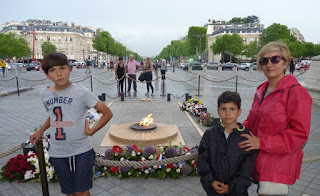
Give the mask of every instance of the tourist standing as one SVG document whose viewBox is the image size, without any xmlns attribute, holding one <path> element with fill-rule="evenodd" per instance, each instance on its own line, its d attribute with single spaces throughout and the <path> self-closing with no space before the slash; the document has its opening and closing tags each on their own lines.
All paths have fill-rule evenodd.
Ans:
<svg viewBox="0 0 320 196">
<path fill-rule="evenodd" d="M 149 93 L 149 87 L 151 88 L 152 92 L 152 97 L 154 94 L 154 89 L 152 83 L 152 74 L 153 66 L 151 62 L 151 60 L 148 56 L 148 58 L 146 58 L 146 62 L 144 66 L 144 70 L 145 76 L 147 87 L 147 91 L 146 95 L 150 94 Z"/>
<path fill-rule="evenodd" d="M 133 82 L 133 88 L 136 93 L 137 89 L 136 78 L 136 73 L 137 73 L 139 68 L 139 64 L 138 62 L 134 60 L 134 58 L 132 54 L 130 54 L 129 58 L 129 62 L 128 60 L 126 64 L 126 68 L 128 75 L 128 91 L 129 93 L 131 89 L 131 85 Z"/>
<path fill-rule="evenodd" d="M 291 56 L 290 69 L 290 74 L 293 75 L 294 70 L 295 72 L 295 67 L 294 60 Z"/>
<path fill-rule="evenodd" d="M 157 59 L 154 63 L 154 67 L 156 79 L 158 79 L 159 75 L 158 77 L 158 69 L 159 71 L 158 66 L 159 68 L 158 64 L 158 60 Z"/>
<path fill-rule="evenodd" d="M 85 64 L 86 62 L 86 69 L 85 73 L 88 73 L 86 72 L 91 73 L 92 66 L 91 61 L 90 62 L 87 58 Z"/>
<path fill-rule="evenodd" d="M 162 79 L 163 80 L 167 79 L 166 78 L 165 76 L 167 69 L 166 61 L 164 58 L 161 63 L 161 68 L 160 68 Z"/>
<path fill-rule="evenodd" d="M 305 87 L 301 86 L 294 76 L 284 74 L 290 62 L 290 52 L 286 44 L 279 42 L 270 42 L 261 49 L 257 56 L 257 69 L 263 72 L 267 79 L 267 81 L 258 86 L 254 98 L 251 109 L 247 118 L 243 124 L 250 129 L 254 136 L 243 134 L 248 140 L 239 143 L 239 148 L 245 148 L 245 151 L 256 150 L 260 150 L 256 161 L 253 176 L 254 180 L 259 181 L 259 186 L 258 193 L 261 195 L 284 195 L 288 194 L 288 185 L 293 185 L 300 176 L 303 154 L 302 148 L 308 139 L 310 130 L 311 118 L 312 100 L 308 92 Z"/>
<path fill-rule="evenodd" d="M 3 76 L 5 76 L 6 62 L 3 58 L 0 62 L 0 65 L 2 70 Z"/>
<path fill-rule="evenodd" d="M 119 57 L 119 62 L 116 64 L 115 69 L 115 79 L 118 80 L 118 95 L 122 94 L 124 93 L 123 88 L 124 81 L 125 79 L 126 67 L 124 65 L 123 61 L 123 57 Z"/>
</svg>

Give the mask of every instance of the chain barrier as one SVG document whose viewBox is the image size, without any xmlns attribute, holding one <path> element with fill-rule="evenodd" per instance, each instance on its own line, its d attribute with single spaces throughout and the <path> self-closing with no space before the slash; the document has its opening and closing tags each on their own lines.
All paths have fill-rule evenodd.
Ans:
<svg viewBox="0 0 320 196">
<path fill-rule="evenodd" d="M 251 82 L 262 82 L 266 80 L 267 79 L 257 80 L 250 80 L 245 78 L 241 76 L 238 77 L 246 81 Z"/>
<path fill-rule="evenodd" d="M 132 78 L 128 76 L 125 77 L 133 81 L 140 83 L 150 83 L 154 81 L 159 80 L 160 77 L 159 77 L 155 79 L 150 81 L 147 81 L 143 82 L 145 81 L 140 81 Z"/>
<path fill-rule="evenodd" d="M 119 81 L 117 81 L 110 83 L 105 83 L 101 81 L 95 77 L 92 77 L 100 83 L 106 85 L 112 85 L 117 83 Z M 111 81 L 113 80 L 108 80 Z"/>
<path fill-rule="evenodd" d="M 10 81 L 15 79 L 15 77 L 13 77 L 13 78 L 5 80 L 0 80 L 0 82 L 5 82 Z"/>
<path fill-rule="evenodd" d="M 203 76 L 203 80 L 204 79 L 208 81 L 215 82 L 219 82 L 217 83 L 222 82 L 226 82 L 231 80 L 235 78 L 236 76 L 231 77 L 231 78 L 224 80 L 212 80 L 205 77 L 207 76 Z"/>
<path fill-rule="evenodd" d="M 48 78 L 38 79 L 40 80 L 35 80 L 25 79 L 20 77 L 21 81 L 22 80 L 33 82 L 42 81 L 49 79 Z"/>
<path fill-rule="evenodd" d="M 78 81 L 73 81 L 71 82 L 77 83 L 81 82 L 89 78 L 89 76 L 87 76 L 83 79 Z"/>
<path fill-rule="evenodd" d="M 115 97 L 110 97 L 107 93 L 106 95 L 107 97 L 111 99 L 116 99 L 122 95 L 118 95 Z"/>
<path fill-rule="evenodd" d="M 199 75 L 195 76 L 195 77 L 188 80 L 182 81 L 181 79 L 180 81 L 172 79 L 168 77 L 165 77 L 168 79 L 175 82 L 187 82 L 192 80 L 199 77 L 197 76 Z"/>
<path fill-rule="evenodd" d="M 173 98 L 180 99 L 186 95 L 184 94 L 181 96 L 174 96 L 172 93 L 171 95 Z"/>
</svg>

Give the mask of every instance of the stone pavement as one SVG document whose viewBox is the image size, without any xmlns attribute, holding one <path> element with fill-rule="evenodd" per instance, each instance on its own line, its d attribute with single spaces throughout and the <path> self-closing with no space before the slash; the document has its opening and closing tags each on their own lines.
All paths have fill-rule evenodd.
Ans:
<svg viewBox="0 0 320 196">
<path fill-rule="evenodd" d="M 111 104 L 110 108 L 115 115 L 113 119 L 102 129 L 90 139 L 96 151 L 102 153 L 106 149 L 98 147 L 111 124 L 119 124 L 131 121 L 135 119 L 140 120 L 141 116 L 150 111 L 156 114 L 156 120 L 170 124 L 177 124 L 187 146 L 194 146 L 200 142 L 200 136 L 185 115 L 179 109 L 177 102 L 183 102 L 185 92 L 193 96 L 198 95 L 198 79 L 197 74 L 206 75 L 206 77 L 201 77 L 199 90 L 200 96 L 198 96 L 211 113 L 216 114 L 216 102 L 218 95 L 227 90 L 234 91 L 236 87 L 235 78 L 229 81 L 221 82 L 233 77 L 234 73 L 230 71 L 219 72 L 215 70 L 201 71 L 195 71 L 191 73 L 177 69 L 168 71 L 164 91 L 162 91 L 162 81 L 158 80 L 152 83 L 155 89 L 155 96 L 145 96 L 147 85 L 138 83 L 138 91 L 126 96 L 123 102 L 117 95 L 117 89 L 114 83 L 114 72 L 103 72 L 97 68 L 93 70 L 94 77 L 92 81 L 93 92 L 97 95 L 107 94 L 106 104 Z M 4 81 L 13 78 L 12 73 L 0 79 L 0 153 L 27 140 L 29 134 L 46 120 L 47 116 L 40 100 L 39 92 L 42 88 L 51 84 L 49 80 L 43 80 L 45 74 L 34 71 L 19 74 L 19 87 L 27 90 L 18 96 L 14 93 L 16 89 L 16 80 Z M 115 177 L 94 179 L 94 187 L 90 191 L 92 195 L 205 195 L 198 177 L 185 177 L 176 180 L 168 178 L 163 180 L 138 178 L 121 180 Z M 300 195 L 307 194 L 316 196 L 320 194 L 320 161 L 303 164 L 301 176 L 294 186 L 290 186 L 289 195 Z M 240 71 L 237 89 L 241 96 L 243 113 L 239 119 L 241 123 L 248 114 L 256 87 L 260 84 L 264 77 L 261 73 L 255 72 L 251 73 Z M 320 106 L 313 105 L 310 137 L 304 150 L 306 158 L 320 155 L 320 137 Z M 29 182 L 20 184 L 15 182 L 11 183 L 5 182 L 0 184 L 0 195 L 42 195 L 40 183 Z M 71 77 L 74 82 L 84 80 L 79 83 L 91 89 L 90 78 L 86 78 L 88 75 L 82 69 L 78 69 Z M 59 183 L 49 183 L 50 195 L 61 195 Z M 0 166 L 4 166 L 10 157 L 15 156 L 22 151 L 18 152 L 0 159 Z M 255 196 L 256 185 L 252 185 L 249 189 L 249 195 Z M 304 85 L 305 74 L 296 78 Z M 171 93 L 171 103 L 167 102 L 166 93 Z M 204 132 L 207 128 L 199 125 L 200 129 Z M 148 97 L 151 101 L 140 101 Z M 124 112 L 124 108 L 128 108 L 128 112 Z M 42 81 L 28 81 L 30 80 L 40 80 Z M 152 111 L 154 107 L 158 111 Z M 137 110 L 139 106 L 143 109 Z M 7 94 L 9 96 L 1 96 Z"/>
</svg>

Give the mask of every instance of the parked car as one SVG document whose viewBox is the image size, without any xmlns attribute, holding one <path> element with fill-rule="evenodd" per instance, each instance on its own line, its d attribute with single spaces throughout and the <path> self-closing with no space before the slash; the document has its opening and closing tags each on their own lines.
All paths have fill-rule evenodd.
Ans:
<svg viewBox="0 0 320 196">
<path fill-rule="evenodd" d="M 40 71 L 41 67 L 41 65 L 37 65 L 35 68 L 36 71 Z"/>
<path fill-rule="evenodd" d="M 240 65 L 240 69 L 247 71 L 249 71 L 249 68 L 252 67 L 252 63 L 241 63 Z"/>
<path fill-rule="evenodd" d="M 253 70 L 257 70 L 257 62 L 253 62 L 252 64 Z"/>
<path fill-rule="evenodd" d="M 183 69 L 184 70 L 188 70 L 188 66 L 192 66 L 192 70 L 202 70 L 202 68 L 201 63 L 197 62 L 190 62 L 192 63 L 187 63 Z"/>
<path fill-rule="evenodd" d="M 36 62 L 31 62 L 33 63 L 25 64 L 25 66 L 27 71 L 34 70 L 35 70 L 36 66 L 41 65 L 40 63 Z"/>
<path fill-rule="evenodd" d="M 86 66 L 85 62 L 73 62 L 75 63 L 71 63 L 70 66 L 73 66 L 71 67 L 76 66 L 78 68 L 85 68 Z"/>
<path fill-rule="evenodd" d="M 238 71 L 239 67 L 238 64 L 234 63 L 228 63 L 230 62 L 223 64 L 221 64 L 222 70 L 230 69 L 231 70 L 234 68 L 232 67 L 236 67 Z"/>
<path fill-rule="evenodd" d="M 303 60 L 297 64 L 296 65 L 296 69 L 299 70 L 301 69 L 299 68 L 304 68 L 305 70 L 309 70 L 310 64 L 311 64 L 311 60 Z"/>
<path fill-rule="evenodd" d="M 208 62 L 206 65 L 207 69 L 218 69 L 218 66 L 220 66 L 219 63 L 213 62 Z"/>
<path fill-rule="evenodd" d="M 6 66 L 8 70 L 17 69 L 18 68 L 19 69 L 23 67 L 24 66 L 23 63 L 7 63 Z"/>
</svg>

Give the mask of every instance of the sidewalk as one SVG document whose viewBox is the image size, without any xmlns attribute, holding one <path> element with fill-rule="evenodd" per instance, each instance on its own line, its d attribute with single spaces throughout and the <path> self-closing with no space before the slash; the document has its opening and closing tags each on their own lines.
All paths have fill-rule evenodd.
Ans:
<svg viewBox="0 0 320 196">
<path fill-rule="evenodd" d="M 132 119 L 136 116 L 138 120 L 146 107 L 159 116 L 159 122 L 164 121 L 169 124 L 177 124 L 188 147 L 200 143 L 200 137 L 190 122 L 179 109 L 177 102 L 183 102 L 185 92 L 193 96 L 198 95 L 198 78 L 193 79 L 196 75 L 177 69 L 173 73 L 171 69 L 167 73 L 167 79 L 165 83 L 165 92 L 163 93 L 161 87 L 163 82 L 159 80 L 152 83 L 155 89 L 155 96 L 146 97 L 146 85 L 138 83 L 138 90 L 136 94 L 127 95 L 123 103 L 117 95 L 116 84 L 111 85 L 114 77 L 114 72 L 108 72 L 95 75 L 93 82 L 93 92 L 97 95 L 107 93 L 106 104 L 113 103 L 110 108 L 114 112 L 114 117 L 106 126 L 90 139 L 96 151 L 103 153 L 105 149 L 98 146 L 111 125 L 125 123 L 128 116 Z M 27 140 L 30 132 L 25 130 L 31 131 L 45 121 L 47 116 L 40 99 L 39 92 L 42 88 L 49 85 L 49 81 L 45 80 L 37 82 L 21 82 L 22 87 L 34 89 L 21 93 L 19 97 L 16 93 L 0 97 L 0 140 L 0 153 Z M 111 176 L 107 178 L 99 178 L 94 181 L 94 187 L 90 191 L 92 195 L 205 195 L 198 177 L 186 177 L 176 180 L 168 178 L 163 180 L 138 178 L 121 180 Z M 289 195 L 299 196 L 303 194 L 320 195 L 320 161 L 303 164 L 301 177 L 296 184 L 290 187 Z M 200 99 L 208 109 L 208 111 L 216 115 L 216 99 L 221 92 L 235 89 L 235 80 L 223 83 L 213 82 L 202 79 L 200 89 Z M 320 155 L 319 149 L 320 145 L 320 106 L 313 105 L 310 137 L 304 150 L 306 158 Z M 5 182 L 0 184 L 0 195 L 42 195 L 40 183 L 11 183 Z M 239 119 L 241 123 L 248 114 L 256 87 L 261 83 L 239 80 L 238 89 L 243 101 L 242 105 L 243 113 Z M 207 75 L 217 80 L 224 80 L 232 77 L 234 73 L 230 71 L 218 72 L 214 70 L 208 70 L 207 72 L 195 71 L 195 73 Z M 240 71 L 238 75 L 258 81 L 264 78 L 260 73 L 251 73 Z M 39 72 L 31 71 L 19 77 L 27 79 L 44 78 L 44 74 Z M 50 195 L 61 195 L 59 184 L 49 183 Z M 0 79 L 0 95 L 6 90 L 15 91 L 15 83 L 3 85 Z M 83 70 L 79 69 L 71 75 L 73 79 L 87 76 Z M 0 166 L 4 165 L 10 157 L 18 155 L 19 152 L 0 159 Z M 120 118 L 119 112 L 124 108 L 131 108 L 130 112 L 125 112 L 126 117 Z M 90 78 L 79 83 L 91 89 Z M 249 187 L 249 195 L 255 196 L 256 185 Z M 172 93 L 170 105 L 168 104 L 166 94 Z M 305 76 L 301 75 L 298 80 L 304 82 Z M 94 69 L 93 74 L 102 72 L 102 70 Z M 204 132 L 208 127 L 199 126 Z M 151 101 L 141 101 L 148 97 Z M 132 113 L 139 107 L 139 111 Z M 176 82 L 189 80 L 185 82 Z"/>
</svg>

